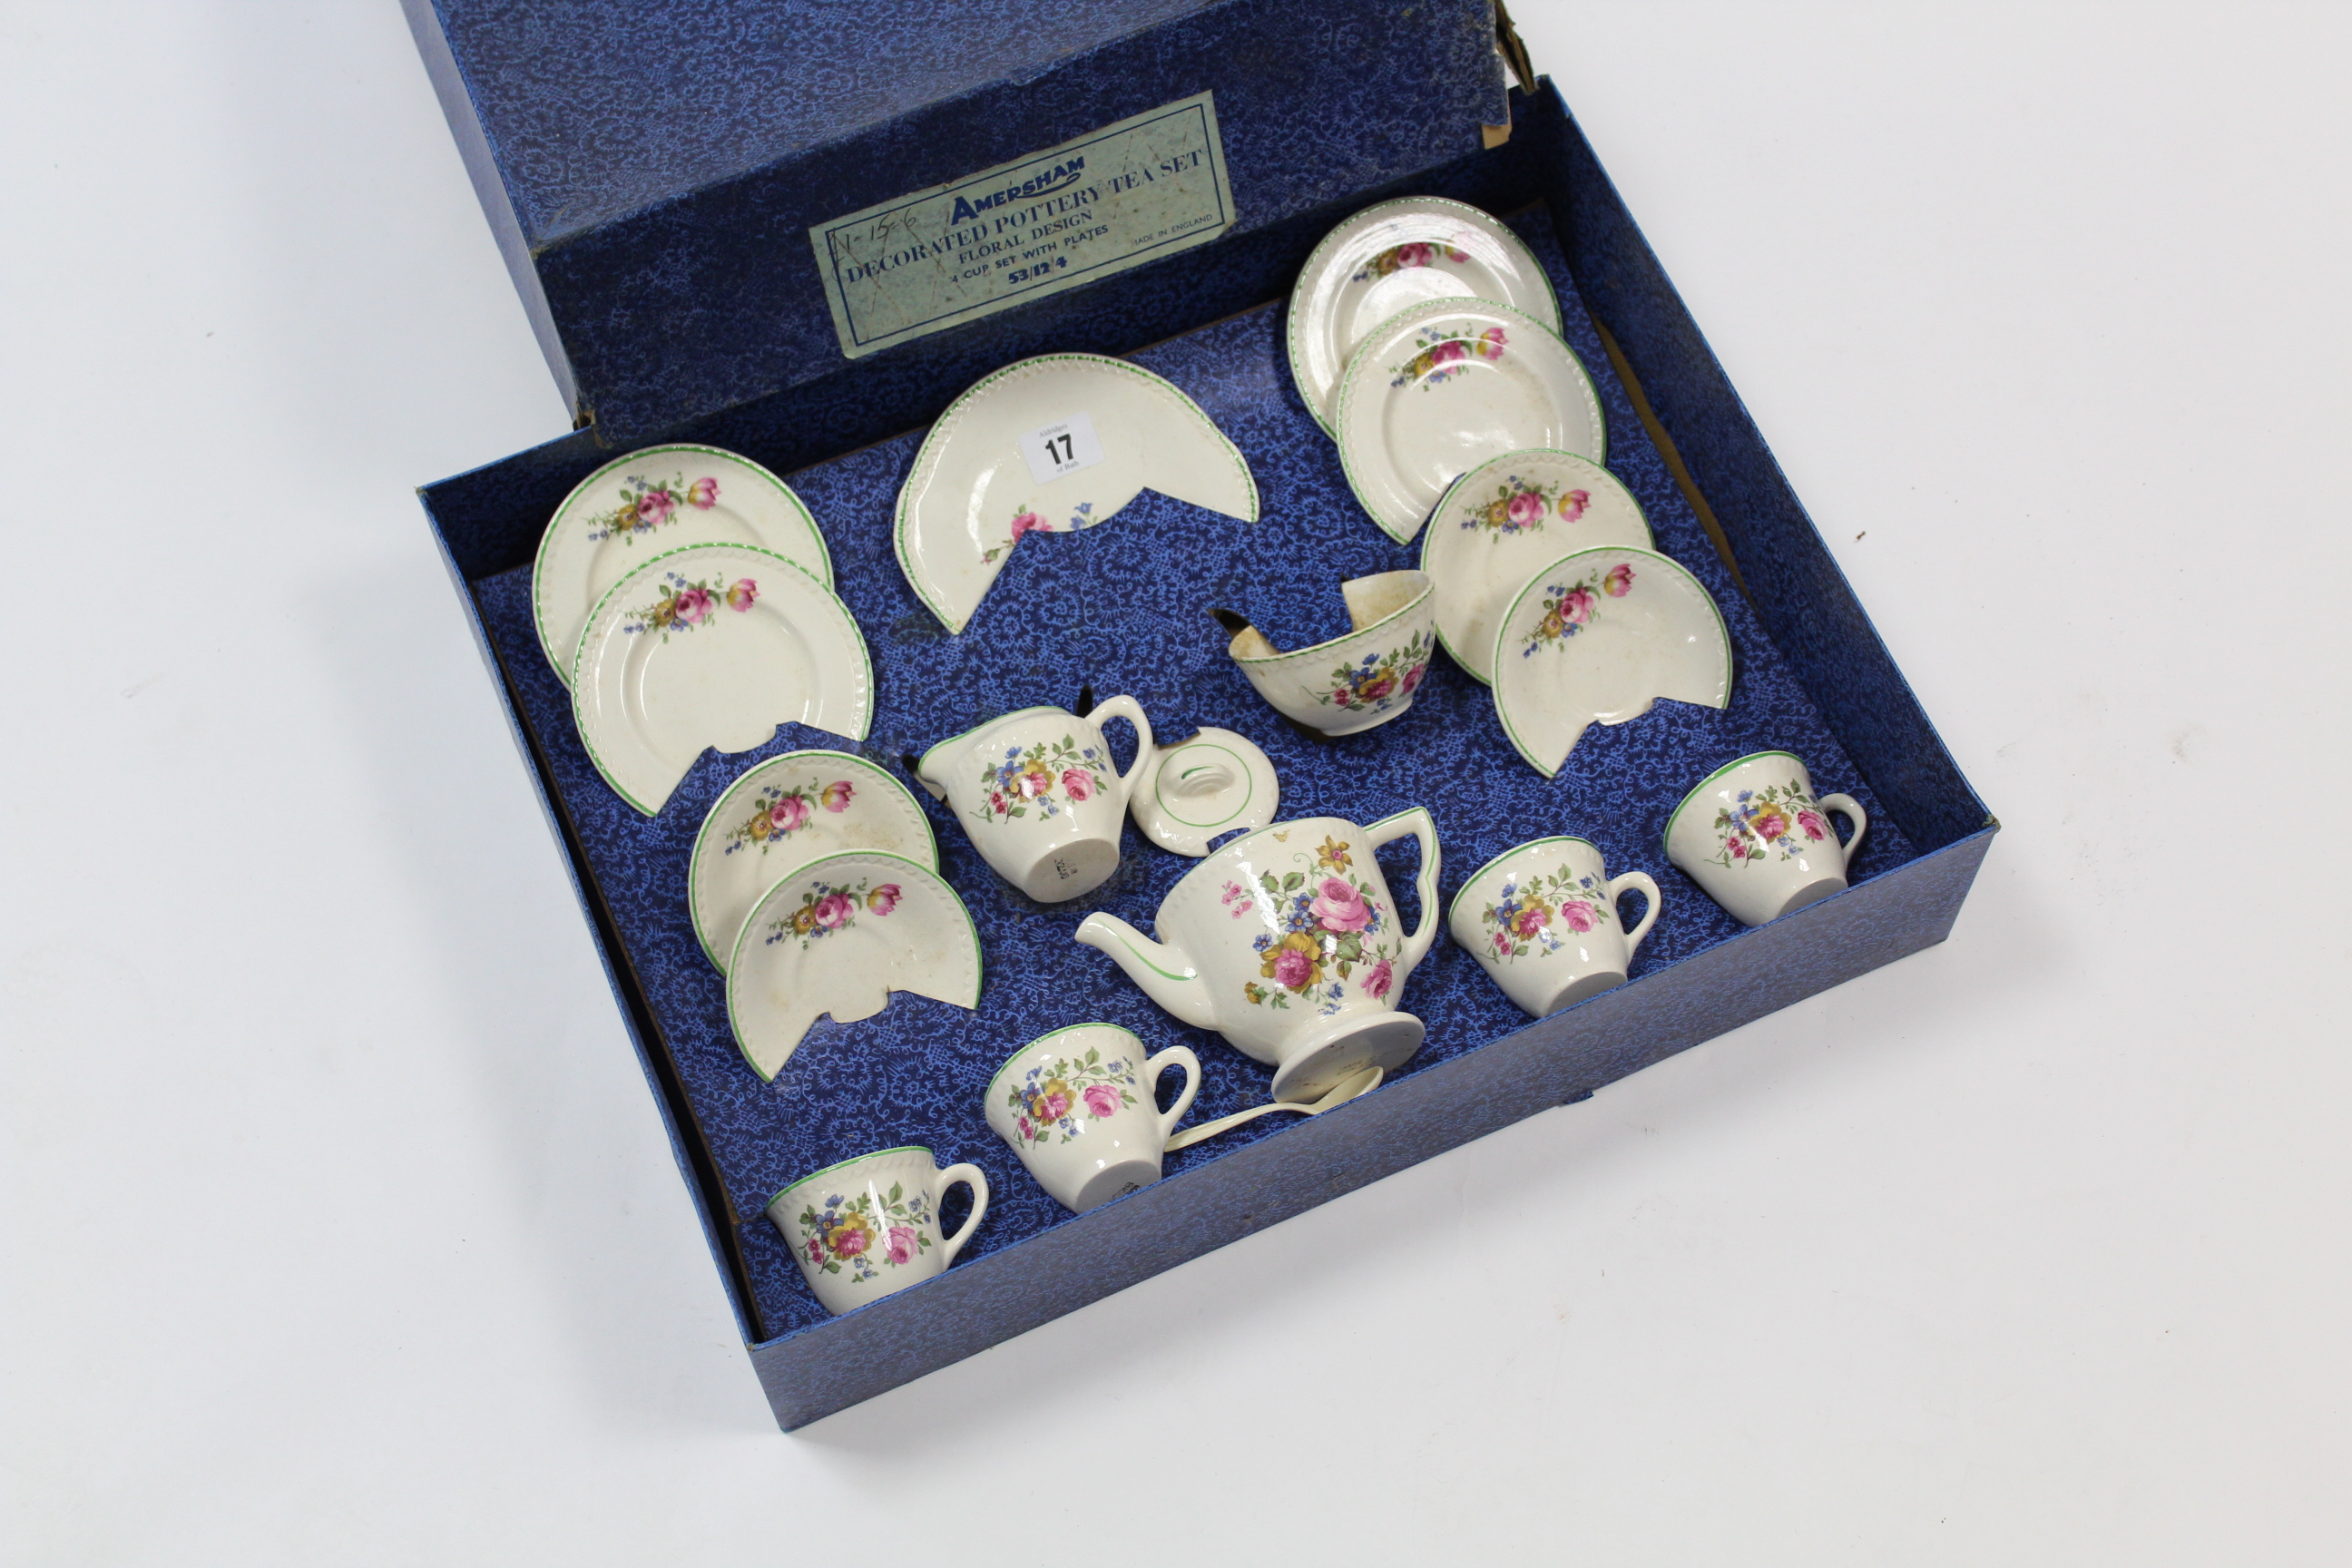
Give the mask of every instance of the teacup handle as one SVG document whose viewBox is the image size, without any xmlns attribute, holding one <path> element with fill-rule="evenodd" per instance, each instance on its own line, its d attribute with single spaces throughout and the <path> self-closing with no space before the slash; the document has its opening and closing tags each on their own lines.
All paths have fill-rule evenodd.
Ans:
<svg viewBox="0 0 2352 1568">
<path fill-rule="evenodd" d="M 1867 816 L 1863 807 L 1849 795 L 1842 793 L 1820 797 L 1816 803 L 1822 811 L 1840 813 L 1848 816 L 1853 826 L 1853 837 L 1843 845 L 1843 857 L 1848 864 L 1858 851 L 1868 825 Z"/>
<path fill-rule="evenodd" d="M 1410 833 L 1418 839 L 1421 852 L 1415 884 L 1422 916 L 1416 929 L 1406 938 L 1397 966 L 1394 989 L 1400 994 L 1406 980 L 1431 947 L 1438 928 L 1436 886 L 1440 869 L 1440 854 L 1434 822 L 1427 809 L 1416 806 L 1392 815 L 1363 828 L 1368 844 L 1375 849 Z"/>
<path fill-rule="evenodd" d="M 1626 955 L 1629 961 L 1659 916 L 1662 909 L 1662 895 L 1655 882 L 1644 873 L 1633 870 L 1609 880 L 1605 889 L 1613 913 L 1621 893 L 1627 890 L 1639 890 L 1647 900 L 1644 916 L 1638 925 L 1625 934 Z"/>
<path fill-rule="evenodd" d="M 1118 774 L 1120 804 L 1124 806 L 1137 780 L 1157 752 L 1152 726 L 1140 705 L 1132 696 L 1121 694 L 1095 704 L 1087 716 L 1087 721 L 1094 726 L 1099 736 L 1103 721 L 1111 717 L 1125 717 L 1137 731 L 1138 742 L 1135 759 L 1125 773 Z"/>
<path fill-rule="evenodd" d="M 969 1184 L 972 1193 L 972 1207 L 964 1224 L 952 1237 L 942 1236 L 942 1269 L 951 1264 L 984 1217 L 989 1203 L 988 1179 L 979 1166 L 970 1163 L 957 1163 L 939 1172 L 937 1190 L 942 1197 L 949 1187 L 960 1182 Z"/>
<path fill-rule="evenodd" d="M 1190 1109 L 1200 1087 L 1201 1070 L 1197 1057 L 1190 1048 L 1180 1046 L 1170 1047 L 1148 1058 L 1143 1066 L 1147 1091 L 1156 1099 L 1156 1085 L 1162 1072 L 1170 1066 L 1179 1066 L 1184 1070 L 1185 1082 L 1171 1109 L 1160 1116 L 1160 1137 L 1164 1142 L 1173 1132 L 1176 1124 Z"/>
</svg>

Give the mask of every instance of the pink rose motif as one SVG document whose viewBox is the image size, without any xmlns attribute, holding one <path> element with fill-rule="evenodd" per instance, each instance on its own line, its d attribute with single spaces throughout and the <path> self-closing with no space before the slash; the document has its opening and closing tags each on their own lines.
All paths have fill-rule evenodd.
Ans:
<svg viewBox="0 0 2352 1568">
<path fill-rule="evenodd" d="M 844 1227 L 836 1233 L 837 1238 L 831 1244 L 834 1254 L 839 1258 L 852 1258 L 861 1255 L 866 1250 L 870 1238 L 870 1232 L 856 1227 Z"/>
<path fill-rule="evenodd" d="M 1507 516 L 1513 526 L 1525 528 L 1540 521 L 1545 509 L 1543 498 L 1539 492 L 1531 489 L 1520 491 L 1511 498 L 1507 506 Z"/>
<path fill-rule="evenodd" d="M 690 626 L 706 621 L 713 612 L 715 602 L 709 591 L 699 588 L 688 588 L 679 591 L 674 605 L 674 614 L 677 620 Z"/>
<path fill-rule="evenodd" d="M 1812 809 L 1800 809 L 1796 819 L 1800 827 L 1810 840 L 1819 841 L 1828 837 L 1828 824 L 1822 815 Z"/>
<path fill-rule="evenodd" d="M 846 895 L 835 890 L 815 902 L 814 917 L 819 924 L 827 929 L 837 929 L 847 922 L 855 911 L 855 902 Z"/>
<path fill-rule="evenodd" d="M 1052 1092 L 1039 1095 L 1035 1103 L 1036 1113 L 1043 1121 L 1057 1121 L 1067 1116 L 1071 1108 L 1071 1100 L 1066 1092 Z"/>
<path fill-rule="evenodd" d="M 1591 498 L 1588 491 L 1580 489 L 1566 491 L 1561 497 L 1558 509 L 1559 514 L 1563 521 L 1571 521 L 1580 520 L 1590 504 Z"/>
<path fill-rule="evenodd" d="M 1570 624 L 1583 624 L 1589 622 L 1597 602 L 1589 591 L 1580 587 L 1570 591 L 1562 600 L 1560 613 L 1564 621 Z"/>
<path fill-rule="evenodd" d="M 1066 769 L 1061 776 L 1064 791 L 1073 802 L 1082 802 L 1090 799 L 1095 792 L 1096 784 L 1092 774 L 1084 769 Z"/>
<path fill-rule="evenodd" d="M 1491 360 L 1498 360 L 1502 357 L 1507 340 L 1504 329 L 1493 326 L 1482 333 L 1476 350 L 1480 357 Z"/>
<path fill-rule="evenodd" d="M 866 906 L 877 915 L 886 917 L 891 914 L 902 896 L 900 887 L 894 883 L 886 883 L 871 889 L 866 898 Z"/>
<path fill-rule="evenodd" d="M 855 793 L 853 785 L 848 781 L 834 781 L 827 784 L 821 793 L 821 802 L 826 810 L 836 814 L 845 811 L 850 804 Z"/>
<path fill-rule="evenodd" d="M 1540 906 L 1531 906 L 1521 910 L 1511 921 L 1511 931 L 1521 939 L 1534 939 L 1549 921 L 1549 912 Z"/>
<path fill-rule="evenodd" d="M 1366 702 L 1376 702 L 1389 696 L 1396 689 L 1397 681 L 1393 675 L 1384 673 L 1357 687 L 1356 696 L 1359 700 Z"/>
<path fill-rule="evenodd" d="M 1120 1109 L 1119 1096 L 1116 1089 L 1107 1085 L 1094 1085 L 1087 1088 L 1083 1092 L 1084 1100 L 1090 1114 L 1097 1119 L 1109 1118 Z"/>
<path fill-rule="evenodd" d="M 1603 590 L 1611 596 L 1622 598 L 1629 593 L 1634 575 L 1630 564 L 1621 563 L 1612 569 L 1603 579 Z"/>
<path fill-rule="evenodd" d="M 1038 514 L 1033 511 L 1024 511 L 1015 517 L 1012 525 L 1012 537 L 1016 542 L 1028 532 L 1049 531 L 1046 521 Z"/>
<path fill-rule="evenodd" d="M 1336 878 L 1326 878 L 1322 882 L 1309 912 L 1323 929 L 1335 932 L 1362 931 L 1370 924 L 1371 910 L 1360 890 L 1345 880 Z"/>
<path fill-rule="evenodd" d="M 1591 906 L 1578 900 L 1563 901 L 1559 912 L 1564 923 L 1579 933 L 1588 932 L 1594 929 L 1597 921 Z"/>
<path fill-rule="evenodd" d="M 887 1261 L 895 1265 L 906 1264 L 915 1257 L 919 1249 L 919 1237 L 916 1230 L 908 1226 L 896 1226 L 889 1227 L 885 1244 Z"/>
<path fill-rule="evenodd" d="M 1463 360 L 1468 352 L 1466 345 L 1461 340 L 1448 340 L 1433 346 L 1430 352 L 1431 362 L 1434 365 L 1444 365 Z"/>
<path fill-rule="evenodd" d="M 1423 677 L 1428 667 L 1426 662 L 1412 668 L 1403 678 L 1399 688 L 1401 694 L 1408 696 L 1414 692 Z"/>
<path fill-rule="evenodd" d="M 1375 1000 L 1386 999 L 1393 982 L 1393 970 L 1390 960 L 1382 958 L 1364 975 L 1363 985 L 1366 993 Z"/>
<path fill-rule="evenodd" d="M 635 506 L 635 517 L 639 526 L 649 527 L 660 526 L 668 520 L 676 505 L 675 498 L 666 489 L 653 489 L 641 496 Z"/>
<path fill-rule="evenodd" d="M 1410 243 L 1398 247 L 1396 253 L 1396 262 L 1399 268 L 1410 268 L 1426 267 L 1433 260 L 1433 247 L 1425 243 Z"/>
<path fill-rule="evenodd" d="M 757 600 L 759 591 L 756 580 L 747 578 L 738 580 L 726 590 L 726 603 L 730 608 L 739 612 L 748 611 Z"/>
<path fill-rule="evenodd" d="M 688 489 L 688 501 L 698 509 L 708 510 L 714 506 L 719 489 L 718 482 L 715 478 L 706 477 L 695 480 Z"/>
<path fill-rule="evenodd" d="M 1276 957 L 1274 978 L 1280 985 L 1295 989 L 1302 987 L 1308 984 L 1314 973 L 1313 962 L 1307 952 L 1296 948 L 1283 947 Z"/>
<path fill-rule="evenodd" d="M 775 831 L 779 833 L 790 833 L 806 823 L 810 810 L 803 799 L 794 795 L 779 799 L 770 809 L 769 816 Z"/>
<path fill-rule="evenodd" d="M 1049 771 L 1040 768 L 1034 768 L 1019 775 L 1018 785 L 1020 793 L 1024 798 L 1035 798 L 1050 794 L 1054 777 Z"/>
</svg>

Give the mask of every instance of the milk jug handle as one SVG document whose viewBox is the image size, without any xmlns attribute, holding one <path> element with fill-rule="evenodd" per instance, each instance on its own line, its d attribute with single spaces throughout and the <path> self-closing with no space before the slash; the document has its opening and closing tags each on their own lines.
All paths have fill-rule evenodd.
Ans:
<svg viewBox="0 0 2352 1568">
<path fill-rule="evenodd" d="M 1411 972 L 1426 954 L 1438 930 L 1437 889 L 1441 858 L 1433 819 L 1425 808 L 1415 806 L 1383 818 L 1363 829 L 1368 842 L 1374 849 L 1410 834 L 1418 840 L 1421 853 L 1415 885 L 1421 916 L 1415 930 L 1406 937 L 1396 968 L 1394 985 L 1400 990 Z"/>
</svg>

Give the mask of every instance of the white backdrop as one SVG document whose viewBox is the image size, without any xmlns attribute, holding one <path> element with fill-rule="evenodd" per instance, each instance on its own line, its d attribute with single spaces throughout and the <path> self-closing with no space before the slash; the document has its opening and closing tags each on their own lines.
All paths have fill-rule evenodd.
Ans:
<svg viewBox="0 0 2352 1568">
<path fill-rule="evenodd" d="M 394 5 L 19 6 L 0 11 L 7 242 L 0 247 L 0 427 L 17 668 L 0 686 L 0 1029 L 5 1047 L 0 1557 L 21 1563 L 1198 1562 L 2293 1563 L 2343 1560 L 2347 1509 L 2347 820 L 2345 439 L 2352 16 L 2339 7 L 1522 3 L 1528 43 L 1570 99 L 1959 761 L 2006 825 L 1950 942 L 788 1437 L 772 1429 L 569 889 L 410 489 L 561 432 L 566 422 Z"/>
</svg>

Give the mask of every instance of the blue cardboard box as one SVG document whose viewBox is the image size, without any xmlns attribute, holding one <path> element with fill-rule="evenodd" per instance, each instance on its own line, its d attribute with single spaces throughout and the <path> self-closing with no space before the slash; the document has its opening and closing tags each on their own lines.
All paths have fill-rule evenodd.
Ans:
<svg viewBox="0 0 2352 1568">
<path fill-rule="evenodd" d="M 1489 5 L 1005 1 L 949 9 L 787 0 L 682 14 L 414 0 L 414 26 L 552 363 L 583 412 L 574 434 L 422 489 L 423 500 L 567 860 L 778 1421 L 798 1426 L 1204 1252 L 1945 937 L 1996 828 L 1923 713 L 1556 91 L 1541 81 L 1507 91 Z M 1431 808 L 1445 851 L 1438 910 L 1480 861 L 1523 838 L 1575 831 L 1660 881 L 1665 907 L 1628 984 L 1532 1025 L 1443 938 L 1402 998 L 1432 1026 L 1423 1050 L 1376 1092 L 1311 1121 L 1273 1117 L 1171 1156 L 1163 1181 L 1079 1217 L 1048 1200 L 983 1123 L 979 1094 L 1006 1056 L 1055 1026 L 1100 1017 L 1202 1055 L 1197 1121 L 1264 1100 L 1266 1069 L 1160 1012 L 1070 934 L 1085 908 L 1034 905 L 989 872 L 943 811 L 932 809 L 945 873 L 973 910 L 988 972 L 976 1014 L 902 994 L 876 1019 L 819 1026 L 773 1084 L 743 1067 L 684 905 L 687 857 L 707 805 L 760 757 L 838 740 L 790 725 L 750 754 L 706 754 L 658 817 L 639 817 L 593 772 L 531 629 L 528 578 L 541 530 L 572 484 L 618 452 L 656 438 L 725 446 L 785 474 L 824 527 L 841 593 L 868 637 L 878 700 L 866 754 L 886 765 L 1001 710 L 1133 690 L 1167 736 L 1221 723 L 1257 739 L 1281 770 L 1286 817 Z M 1736 652 L 1733 700 L 1721 711 L 1673 705 L 1586 738 L 1559 778 L 1543 781 L 1511 754 L 1482 688 L 1441 663 L 1402 720 L 1337 743 L 1316 743 L 1279 724 L 1225 659 L 1207 604 L 1308 632 L 1339 629 L 1339 580 L 1410 563 L 1354 506 L 1335 453 L 1291 390 L 1282 343 L 1282 301 L 1314 242 L 1361 205 L 1415 192 L 1470 201 L 1510 223 L 1546 267 L 1610 421 L 1609 466 L 1641 499 L 1662 548 L 1697 575 L 1722 606 Z M 967 631 L 948 637 L 897 572 L 889 511 L 927 422 L 970 382 L 1007 361 L 1053 350 L 1128 354 L 1182 387 L 1245 453 L 1265 506 L 1246 526 L 1148 493 L 1108 526 L 1023 545 Z M 835 1320 L 819 1309 L 761 1209 L 774 1191 L 835 1159 L 908 1142 L 986 1168 L 995 1193 L 985 1225 L 946 1274 Z M 1873 817 L 1848 892 L 1746 931 L 1665 863 L 1658 838 L 1679 795 L 1724 760 L 1771 747 L 1802 754 L 1821 787 L 1854 793 Z M 1185 868 L 1129 831 L 1119 874 L 1089 901 L 1141 926 Z M 866 287 L 896 268 L 931 268 L 909 287 Z"/>
</svg>

